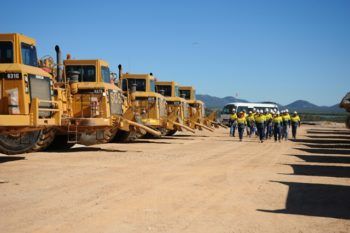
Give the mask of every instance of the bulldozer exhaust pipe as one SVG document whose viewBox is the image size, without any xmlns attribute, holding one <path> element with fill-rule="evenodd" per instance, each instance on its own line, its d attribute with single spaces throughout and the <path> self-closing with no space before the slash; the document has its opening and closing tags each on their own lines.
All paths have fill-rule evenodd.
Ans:
<svg viewBox="0 0 350 233">
<path fill-rule="evenodd" d="M 122 66 L 120 63 L 118 66 L 118 78 L 121 79 L 122 75 Z"/>
<path fill-rule="evenodd" d="M 62 82 L 62 57 L 60 48 L 57 44 L 55 47 L 56 55 L 56 61 L 57 65 L 56 66 L 57 78 L 57 82 Z"/>
</svg>

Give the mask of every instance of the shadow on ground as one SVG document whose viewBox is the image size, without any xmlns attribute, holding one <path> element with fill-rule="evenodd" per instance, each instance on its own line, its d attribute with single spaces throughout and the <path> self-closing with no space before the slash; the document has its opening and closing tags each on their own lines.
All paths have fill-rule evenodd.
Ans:
<svg viewBox="0 0 350 233">
<path fill-rule="evenodd" d="M 350 130 L 326 130 L 328 131 L 322 130 L 308 130 L 307 133 L 310 134 L 325 134 L 330 135 L 328 134 L 344 135 L 350 135 Z"/>
<path fill-rule="evenodd" d="M 350 139 L 350 136 L 340 135 L 309 135 L 306 137 L 314 139 L 333 139 L 348 140 Z"/>
<path fill-rule="evenodd" d="M 48 150 L 44 152 L 55 153 L 68 153 L 85 152 L 95 152 L 99 151 L 104 152 L 116 152 L 120 153 L 129 152 L 126 150 L 108 149 L 101 148 L 97 147 L 74 147 L 76 148 L 72 148 L 63 150 Z"/>
<path fill-rule="evenodd" d="M 350 146 L 350 141 L 348 140 L 343 140 L 327 139 L 328 140 L 322 139 L 294 139 L 296 140 L 291 139 L 291 141 L 303 143 L 307 143 L 324 144 L 349 144 Z"/>
<path fill-rule="evenodd" d="M 318 163 L 343 163 L 350 164 L 350 157 L 340 156 L 336 156 L 318 155 L 290 155 L 293 156 L 297 157 L 300 159 L 305 161 L 303 162 Z"/>
<path fill-rule="evenodd" d="M 342 219 L 350 219 L 350 186 L 337 185 L 319 184 L 304 183 L 290 182 L 278 182 L 289 187 L 286 202 L 285 209 L 275 210 L 266 210 L 258 209 L 258 211 L 273 213 L 292 214 L 297 215 L 301 215 L 325 217 L 335 218 Z"/>
<path fill-rule="evenodd" d="M 23 160 L 26 158 L 22 156 L 0 156 L 0 163 L 13 162 L 11 161 Z"/>
<path fill-rule="evenodd" d="M 287 164 L 285 164 L 291 166 L 293 170 L 293 174 L 287 174 L 290 175 L 297 175 L 310 176 L 329 177 L 346 178 L 350 178 L 350 167 L 343 166 L 339 166 L 311 165 L 288 164 Z"/>
<path fill-rule="evenodd" d="M 345 149 L 333 149 L 315 148 L 294 148 L 302 151 L 304 151 L 302 152 L 321 154 L 337 154 L 350 155 L 350 148 L 349 150 Z"/>
</svg>

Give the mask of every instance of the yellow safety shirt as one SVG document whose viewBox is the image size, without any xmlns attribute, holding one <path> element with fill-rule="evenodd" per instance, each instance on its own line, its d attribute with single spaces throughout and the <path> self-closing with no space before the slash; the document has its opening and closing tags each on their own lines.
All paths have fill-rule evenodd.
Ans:
<svg viewBox="0 0 350 233">
<path fill-rule="evenodd" d="M 235 113 L 236 114 L 232 114 L 230 117 L 231 120 L 237 120 L 237 114 Z"/>
<path fill-rule="evenodd" d="M 246 126 L 247 122 L 245 117 L 239 117 L 241 118 L 237 118 L 237 123 L 240 124 L 245 124 Z"/>
<path fill-rule="evenodd" d="M 283 120 L 281 116 L 275 116 L 272 121 L 273 121 L 274 124 L 282 124 Z"/>
<path fill-rule="evenodd" d="M 291 120 L 293 123 L 297 123 L 300 122 L 300 118 L 297 114 L 296 116 L 292 116 L 291 119 Z"/>
<path fill-rule="evenodd" d="M 264 123 L 266 121 L 266 117 L 263 115 L 257 115 L 255 118 L 256 123 Z"/>
</svg>

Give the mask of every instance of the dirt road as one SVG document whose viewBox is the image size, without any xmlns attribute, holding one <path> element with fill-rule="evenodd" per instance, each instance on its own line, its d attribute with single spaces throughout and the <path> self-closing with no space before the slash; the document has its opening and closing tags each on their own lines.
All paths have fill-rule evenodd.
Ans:
<svg viewBox="0 0 350 233">
<path fill-rule="evenodd" d="M 185 134 L 158 140 L 143 140 L 130 144 L 109 144 L 87 147 L 74 148 L 66 152 L 51 152 L 27 154 L 23 157 L 0 157 L 0 232 L 183 232 L 233 233 L 240 232 L 309 232 L 350 232 L 350 134 L 346 129 L 315 126 L 303 126 L 299 142 L 290 141 L 279 143 L 268 141 L 260 145 L 256 139 L 247 139 L 242 143 L 228 136 L 228 130 L 218 129 L 215 133 L 201 132 L 193 136 Z"/>
</svg>

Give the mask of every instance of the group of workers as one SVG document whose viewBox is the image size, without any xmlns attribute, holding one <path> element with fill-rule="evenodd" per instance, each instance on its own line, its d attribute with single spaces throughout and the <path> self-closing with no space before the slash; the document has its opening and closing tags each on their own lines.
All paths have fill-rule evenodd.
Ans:
<svg viewBox="0 0 350 233">
<path fill-rule="evenodd" d="M 248 137 L 252 137 L 254 135 L 258 136 L 261 143 L 265 140 L 274 137 L 275 142 L 279 141 L 280 143 L 282 139 L 288 140 L 289 129 L 292 128 L 292 133 L 293 139 L 296 139 L 297 132 L 297 128 L 300 127 L 300 118 L 297 112 L 295 112 L 290 116 L 288 109 L 280 111 L 265 109 L 265 111 L 260 109 L 254 109 L 247 114 L 245 110 L 238 113 L 233 108 L 233 113 L 230 117 L 230 135 L 235 137 L 235 132 L 237 128 L 240 141 L 242 141 L 246 129 Z"/>
</svg>

